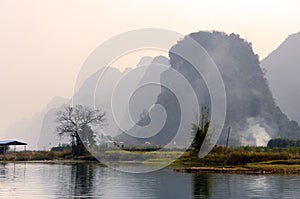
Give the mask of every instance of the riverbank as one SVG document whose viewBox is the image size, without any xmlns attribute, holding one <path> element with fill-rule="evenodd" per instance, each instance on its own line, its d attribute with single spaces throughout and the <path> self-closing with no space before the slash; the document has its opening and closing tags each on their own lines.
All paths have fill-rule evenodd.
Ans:
<svg viewBox="0 0 300 199">
<path fill-rule="evenodd" d="M 157 165 L 161 164 L 170 165 L 175 171 L 180 172 L 205 173 L 233 173 L 256 174 L 300 174 L 300 148 L 274 148 L 272 149 L 264 147 L 247 147 L 227 148 L 219 146 L 213 149 L 207 156 L 201 159 L 190 151 L 175 150 L 143 152 L 139 151 L 109 150 L 104 150 L 94 154 L 97 158 L 89 154 L 83 156 L 75 157 L 68 151 L 41 151 L 11 152 L 6 155 L 6 162 L 23 162 L 38 163 L 61 164 L 84 163 L 93 162 L 99 164 L 99 159 L 103 162 L 128 163 L 148 164 Z M 0 155 L 0 160 L 3 159 L 3 155 Z"/>
<path fill-rule="evenodd" d="M 100 160 L 112 162 L 129 162 L 148 163 L 169 162 L 170 159 L 175 159 L 181 156 L 185 152 L 181 151 L 151 151 L 147 152 L 135 151 L 113 150 L 103 150 L 96 153 L 79 156 L 75 156 L 69 151 L 21 151 L 16 153 L 12 152 L 7 153 L 5 158 L 3 155 L 0 155 L 0 160 L 8 162 L 9 161 L 19 161 L 17 162 L 28 161 L 32 162 L 36 161 L 39 162 L 52 161 L 56 162 L 83 161 L 87 162 L 92 161 L 98 162 Z"/>
<path fill-rule="evenodd" d="M 267 165 L 261 164 L 255 164 L 247 166 L 226 167 L 190 167 L 180 168 L 176 168 L 173 170 L 177 172 L 192 173 L 217 173 L 238 174 L 257 174 L 255 175 L 262 174 L 295 174 L 300 175 L 300 165 L 295 166 L 287 165 L 279 165 L 275 164 L 266 166 Z"/>
<path fill-rule="evenodd" d="M 187 152 L 172 164 L 176 168 L 173 170 L 179 172 L 198 173 L 220 173 L 243 174 L 300 174 L 300 148 L 274 148 L 272 149 L 264 147 L 242 147 L 227 149 L 223 147 L 216 147 L 205 157 L 201 159 L 194 155 L 194 156 Z"/>
<path fill-rule="evenodd" d="M 192 173 L 221 173 L 240 174 L 260 174 L 265 173 L 265 172 L 258 170 L 246 168 L 240 167 L 224 167 L 220 168 L 216 167 L 190 167 L 186 168 L 176 168 L 173 170 L 177 172 Z"/>
<path fill-rule="evenodd" d="M 3 156 L 5 155 L 0 155 L 0 161 L 13 162 L 15 161 L 20 162 L 28 161 L 32 162 L 37 161 L 35 162 L 54 161 L 66 162 L 71 161 L 97 161 L 96 158 L 91 155 L 80 156 L 78 157 L 73 156 L 71 152 L 67 151 L 59 151 L 61 152 L 55 151 L 21 151 L 13 152 L 11 151 L 7 153 L 5 157 Z"/>
</svg>

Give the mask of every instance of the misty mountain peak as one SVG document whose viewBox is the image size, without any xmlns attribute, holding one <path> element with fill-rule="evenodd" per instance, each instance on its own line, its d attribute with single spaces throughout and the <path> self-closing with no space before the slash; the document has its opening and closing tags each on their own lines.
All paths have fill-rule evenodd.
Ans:
<svg viewBox="0 0 300 199">
<path fill-rule="evenodd" d="M 299 107 L 300 95 L 299 85 L 300 83 L 299 77 L 300 71 L 300 58 L 299 54 L 300 50 L 300 32 L 298 32 L 289 36 L 277 49 L 272 52 L 261 62 L 261 66 L 266 69 L 266 76 L 268 80 L 270 88 L 276 101 L 282 109 L 291 119 L 296 120 L 299 124 L 300 120 L 300 111 L 295 107 Z"/>
<path fill-rule="evenodd" d="M 149 65 L 153 60 L 153 58 L 149 56 L 145 56 L 141 58 L 137 65 L 137 67 L 144 66 L 145 65 Z"/>
<path fill-rule="evenodd" d="M 163 145 L 172 140 L 178 128 L 181 118 L 191 118 L 190 122 L 186 127 L 188 130 L 194 120 L 192 111 L 181 115 L 181 105 L 185 104 L 190 109 L 196 110 L 198 107 L 189 107 L 190 96 L 185 91 L 181 81 L 172 75 L 173 68 L 180 73 L 190 84 L 194 90 L 197 96 L 199 105 L 198 110 L 203 106 L 210 107 L 210 95 L 205 81 L 193 65 L 182 57 L 172 52 L 184 52 L 189 56 L 197 57 L 198 64 L 205 64 L 205 58 L 201 55 L 197 54 L 188 47 L 191 38 L 202 46 L 207 52 L 215 63 L 219 70 L 223 80 L 227 97 L 227 109 L 224 127 L 218 143 L 223 145 L 226 141 L 227 127 L 231 126 L 230 145 L 265 145 L 269 139 L 278 137 L 289 138 L 300 138 L 299 133 L 300 128 L 297 123 L 291 121 L 281 111 L 274 101 L 259 63 L 258 57 L 254 52 L 250 43 L 238 35 L 233 33 L 229 35 L 223 32 L 213 31 L 200 31 L 186 36 L 175 45 L 171 49 L 169 53 L 171 67 L 162 73 L 160 82 L 173 88 L 177 88 L 186 98 L 179 102 L 174 94 L 165 87 L 161 87 L 161 93 L 158 95 L 156 103 L 164 107 L 167 114 L 166 122 L 159 132 L 154 136 L 148 139 L 142 140 L 152 143 Z M 176 143 L 180 145 L 187 142 L 191 135 L 187 129 L 186 134 L 176 138 Z M 134 139 L 124 134 L 118 138 L 126 142 L 142 142 L 138 139 Z M 138 122 L 143 124 L 143 121 Z"/>
</svg>

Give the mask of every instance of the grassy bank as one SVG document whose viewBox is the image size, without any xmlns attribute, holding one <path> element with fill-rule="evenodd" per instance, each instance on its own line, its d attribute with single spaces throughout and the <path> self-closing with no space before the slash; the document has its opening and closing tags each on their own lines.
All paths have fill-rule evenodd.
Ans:
<svg viewBox="0 0 300 199">
<path fill-rule="evenodd" d="M 300 148 L 276 148 L 272 149 L 264 147 L 242 147 L 230 148 L 228 149 L 220 146 L 214 148 L 205 158 L 200 159 L 196 156 L 191 155 L 191 152 L 185 152 L 183 156 L 174 162 L 173 165 L 178 166 L 233 166 L 246 165 L 249 163 L 255 163 L 274 160 L 285 160 L 300 159 Z"/>
<path fill-rule="evenodd" d="M 8 152 L 6 155 L 5 160 L 8 161 L 41 161 L 60 160 L 86 160 L 91 161 L 96 159 L 93 156 L 89 155 L 77 157 L 75 157 L 70 153 L 72 152 L 64 151 L 59 152 L 53 151 L 20 151 L 20 152 L 13 153 L 15 152 Z M 4 161 L 4 154 L 0 155 L 0 160 Z"/>
<path fill-rule="evenodd" d="M 126 161 L 147 162 L 149 159 L 149 163 L 152 161 L 165 161 L 169 159 L 173 159 L 179 156 L 184 152 L 180 151 L 153 151 L 147 152 L 135 151 L 113 150 L 105 150 L 97 152 L 92 154 L 88 154 L 81 156 L 73 156 L 70 151 L 24 151 L 13 153 L 15 152 L 8 152 L 6 155 L 6 161 L 32 161 L 55 160 L 78 160 L 97 161 L 97 159 L 107 161 L 117 162 L 122 161 Z M 4 160 L 4 156 L 0 154 L 0 160 Z"/>
<path fill-rule="evenodd" d="M 200 160 L 197 156 L 193 156 L 187 151 L 182 157 L 175 161 L 172 165 L 175 166 L 177 171 L 193 172 L 218 173 L 233 173 L 256 174 L 300 174 L 300 148 L 273 148 L 273 149 L 262 147 L 240 147 L 227 149 L 223 147 L 216 147 L 204 158 Z"/>
<path fill-rule="evenodd" d="M 206 157 L 201 159 L 194 155 L 190 151 L 184 152 L 179 150 L 142 152 L 138 151 L 108 150 L 98 151 L 95 155 L 97 159 L 91 155 L 87 155 L 78 157 L 73 157 L 70 151 L 35 151 L 17 152 L 15 155 L 12 151 L 6 155 L 6 161 L 42 161 L 46 160 L 65 161 L 95 161 L 98 159 L 105 161 L 122 162 L 141 162 L 145 164 L 164 164 L 174 160 L 176 160 L 170 165 L 179 169 L 188 169 L 192 168 L 196 171 L 199 170 L 212 172 L 215 167 L 216 172 L 234 172 L 234 169 L 238 169 L 242 168 L 242 171 L 247 170 L 258 172 L 273 173 L 300 173 L 300 148 L 278 148 L 256 147 L 246 147 L 226 148 L 218 146 L 213 149 Z M 3 155 L 0 155 L 0 159 L 4 159 Z"/>
</svg>

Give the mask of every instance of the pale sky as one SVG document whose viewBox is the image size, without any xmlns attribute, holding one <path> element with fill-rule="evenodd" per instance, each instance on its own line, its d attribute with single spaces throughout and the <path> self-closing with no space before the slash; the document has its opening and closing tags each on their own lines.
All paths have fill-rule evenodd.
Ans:
<svg viewBox="0 0 300 199">
<path fill-rule="evenodd" d="M 300 1 L 296 0 L 263 0 L 242 1 L 238 0 L 209 0 L 205 1 L 199 0 L 173 0 L 167 1 L 155 0 L 39 0 L 0 0 L 0 89 L 1 93 L 0 114 L 0 135 L 11 123 L 22 118 L 30 118 L 37 112 L 41 111 L 54 96 L 71 97 L 76 78 L 82 64 L 92 50 L 109 38 L 123 32 L 140 28 L 161 28 L 173 30 L 183 34 L 204 30 L 216 30 L 223 31 L 229 34 L 233 32 L 237 33 L 252 43 L 254 50 L 262 59 L 273 50 L 289 35 L 300 31 Z"/>
</svg>

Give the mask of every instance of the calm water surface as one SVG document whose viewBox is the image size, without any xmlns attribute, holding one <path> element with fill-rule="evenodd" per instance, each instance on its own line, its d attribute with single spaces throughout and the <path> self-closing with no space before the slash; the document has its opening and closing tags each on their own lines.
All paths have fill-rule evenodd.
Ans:
<svg viewBox="0 0 300 199">
<path fill-rule="evenodd" d="M 157 198 L 166 199 L 228 198 L 292 198 L 290 199 L 300 198 L 300 176 L 268 175 L 242 175 L 220 174 L 211 174 L 199 175 L 173 172 L 170 168 L 146 174 L 132 174 L 119 172 L 96 164 L 50 164 L 28 163 L 10 163 L 8 164 L 0 164 L 0 198 L 26 198 L 30 199 L 35 198 L 90 198 L 119 199 L 153 199 Z"/>
</svg>

